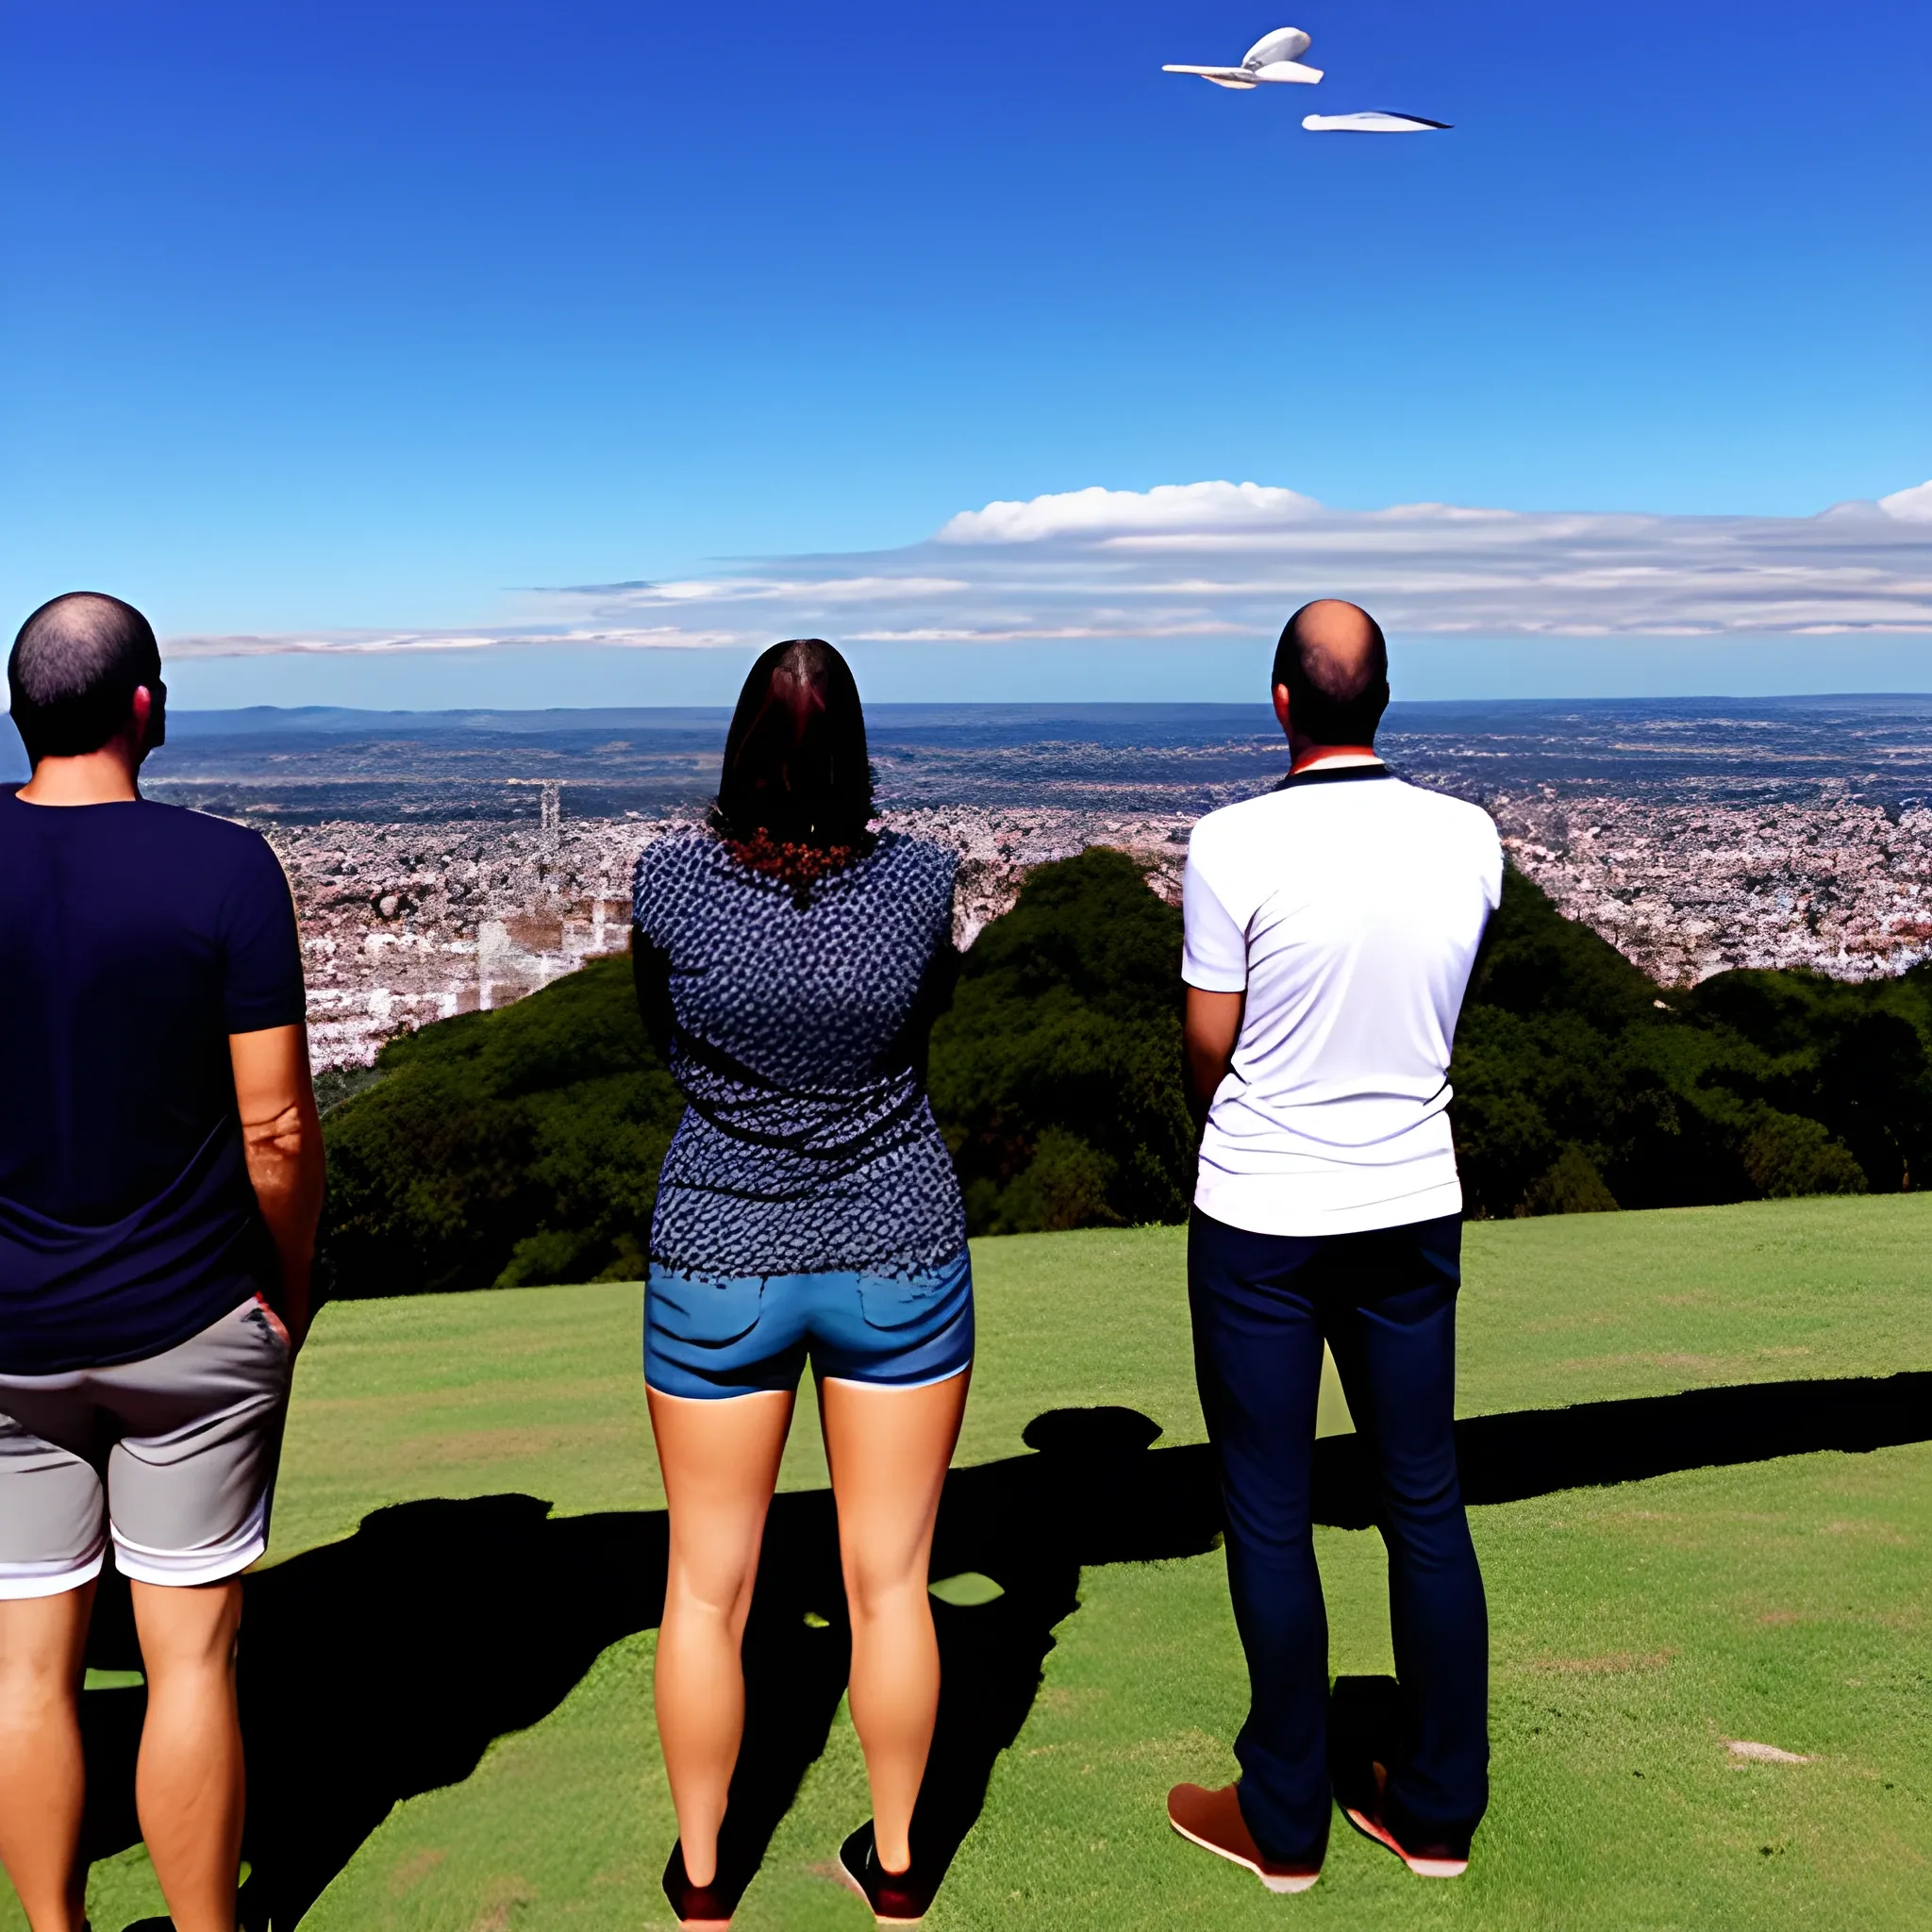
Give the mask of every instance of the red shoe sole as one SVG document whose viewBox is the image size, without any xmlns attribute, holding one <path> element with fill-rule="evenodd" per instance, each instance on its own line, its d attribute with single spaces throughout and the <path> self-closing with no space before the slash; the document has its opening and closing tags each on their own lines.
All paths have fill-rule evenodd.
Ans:
<svg viewBox="0 0 1932 1932">
<path fill-rule="evenodd" d="M 1435 1858 L 1413 1855 L 1405 1850 L 1381 1823 L 1357 1809 L 1349 1807 L 1344 1813 L 1351 1824 L 1364 1836 L 1380 1844 L 1401 1859 L 1410 1871 L 1420 1876 L 1434 1878 L 1451 1878 L 1462 1875 L 1468 1869 L 1468 1858 Z"/>
</svg>

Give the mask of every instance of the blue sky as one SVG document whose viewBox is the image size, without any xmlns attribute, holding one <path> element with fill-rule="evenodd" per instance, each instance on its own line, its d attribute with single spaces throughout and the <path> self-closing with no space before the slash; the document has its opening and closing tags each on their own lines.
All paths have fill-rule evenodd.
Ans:
<svg viewBox="0 0 1932 1932">
<path fill-rule="evenodd" d="M 80 582 L 134 597 L 170 636 L 502 631 L 535 589 L 705 577 L 808 554 L 901 551 L 991 500 L 1247 478 L 1356 511 L 1410 503 L 1788 520 L 1932 478 L 1932 10 L 1874 4 L 1421 4 L 1415 0 L 1030 6 L 675 8 L 649 4 L 0 3 L 0 621 Z M 181 667 L 191 701 L 644 702 L 727 694 L 743 652 L 524 645 L 480 650 L 205 654 Z M 1831 659 L 1815 678 L 1802 650 L 1517 639 L 1507 626 L 1431 647 L 1449 685 L 1616 689 L 1712 668 L 1707 689 L 1932 685 L 1932 645 L 1897 630 L 1815 642 Z M 1091 642 L 873 645 L 891 696 L 1076 695 L 1096 662 Z M 1159 72 L 1161 61 L 1235 59 L 1263 29 L 1292 21 L 1311 32 L 1322 86 L 1232 94 Z M 1125 653 L 1126 696 L 1211 689 L 1241 649 L 1228 637 Z M 1457 123 L 1447 136 L 1386 140 L 1303 135 L 1302 112 L 1396 106 Z"/>
</svg>

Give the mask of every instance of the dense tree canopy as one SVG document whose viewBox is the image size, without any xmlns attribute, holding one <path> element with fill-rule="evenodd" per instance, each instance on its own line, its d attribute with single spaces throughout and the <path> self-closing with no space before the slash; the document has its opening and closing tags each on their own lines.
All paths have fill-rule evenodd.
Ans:
<svg viewBox="0 0 1932 1932">
<path fill-rule="evenodd" d="M 1590 929 L 1562 918 L 1536 886 L 1511 872 L 1457 1033 L 1452 1114 L 1470 1213 L 1501 1216 L 1922 1187 L 1932 1169 L 1932 967 L 1856 987 L 1801 972 L 1730 972 L 1686 992 L 1665 992 Z M 333 1293 L 361 1296 L 635 1275 L 642 1271 L 658 1170 L 682 1104 L 637 1020 L 627 961 L 609 958 L 501 1011 L 460 1016 L 394 1041 L 325 1118 L 331 1178 L 323 1245 Z M 1014 910 L 988 927 L 966 957 L 955 1002 L 932 1037 L 929 1083 L 976 1234 L 1180 1220 L 1192 1190 L 1192 1138 L 1179 1089 L 1180 921 L 1123 853 L 1098 850 L 1033 872 Z"/>
<path fill-rule="evenodd" d="M 328 1292 L 365 1296 L 641 1275 L 658 1171 L 683 1105 L 679 1093 L 642 1035 L 627 959 L 602 959 L 505 1009 L 462 1015 L 391 1041 L 377 1058 L 377 1078 L 325 1116 L 330 1179 L 322 1237 Z"/>
<path fill-rule="evenodd" d="M 1920 967 L 1897 979 L 1853 985 L 1801 972 L 1733 972 L 1717 975 L 1689 992 L 1661 990 L 1588 927 L 1563 919 L 1538 888 L 1512 871 L 1473 982 L 1457 1041 L 1453 1116 L 1469 1212 L 1487 1215 L 1677 1205 L 1824 1192 L 1893 1191 L 1922 1183 L 1932 1158 L 1932 969 Z"/>
<path fill-rule="evenodd" d="M 1181 915 L 1150 892 L 1140 869 L 1122 852 L 1091 850 L 1032 873 L 1014 909 L 988 926 L 966 956 L 954 1006 L 934 1031 L 930 1070 L 932 1099 L 960 1174 L 972 1232 L 994 1233 L 1184 1219 L 1192 1185 L 1192 1135 L 1180 1087 Z"/>
</svg>

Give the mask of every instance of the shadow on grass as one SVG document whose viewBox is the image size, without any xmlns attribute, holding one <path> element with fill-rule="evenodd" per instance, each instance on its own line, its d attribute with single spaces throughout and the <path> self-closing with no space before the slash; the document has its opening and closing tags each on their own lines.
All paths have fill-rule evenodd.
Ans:
<svg viewBox="0 0 1932 1932">
<path fill-rule="evenodd" d="M 406 1504 L 371 1514 L 357 1534 L 248 1578 L 240 1686 L 250 1777 L 243 1921 L 250 1932 L 289 1932 L 398 1800 L 466 1778 L 494 1738 L 528 1726 L 557 1707 L 609 1642 L 655 1624 L 662 1607 L 668 1536 L 661 1511 L 553 1518 L 541 1499 L 508 1495 Z M 1074 1610 L 1083 1566 L 1200 1555 L 1214 1546 L 1222 1523 L 1211 1453 L 1202 1445 L 1155 1450 L 1159 1426 L 1130 1408 L 1047 1411 L 1026 1428 L 1028 1455 L 955 1471 L 946 1481 L 932 1574 L 983 1573 L 1003 1587 L 997 1599 L 970 1608 L 934 1602 L 944 1675 L 938 1735 L 914 1828 L 920 1857 L 947 1862 L 981 1811 L 991 1772 L 1030 1710 L 1056 1625 Z M 1884 1378 L 1785 1382 L 1472 1419 L 1457 1426 L 1465 1500 L 1476 1505 L 1822 1450 L 1862 1452 L 1932 1438 L 1932 1373 Z M 849 1642 L 829 1493 L 782 1494 L 773 1506 L 745 1644 L 747 1732 L 725 1825 L 737 1857 L 755 1866 L 824 1742 L 844 1685 Z M 137 1840 L 131 1777 L 144 1694 L 139 1688 L 92 1691 L 82 1700 L 90 1777 L 87 1855 L 105 1857 Z M 1376 1518 L 1374 1470 L 1361 1441 L 1346 1435 L 1315 1445 L 1314 1517 L 1336 1527 L 1367 1528 Z M 109 1670 L 138 1664 L 125 1587 L 105 1576 L 88 1660 Z"/>
</svg>

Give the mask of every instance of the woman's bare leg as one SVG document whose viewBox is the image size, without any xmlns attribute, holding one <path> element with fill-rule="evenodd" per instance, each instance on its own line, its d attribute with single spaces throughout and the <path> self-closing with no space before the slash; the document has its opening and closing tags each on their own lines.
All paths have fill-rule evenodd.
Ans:
<svg viewBox="0 0 1932 1932">
<path fill-rule="evenodd" d="M 78 1699 L 94 1585 L 91 1582 L 51 1597 L 0 1602 L 0 1854 L 34 1932 L 81 1932 L 85 1874 L 78 1857 L 85 1780 L 78 1719 Z"/>
<path fill-rule="evenodd" d="M 242 1608 L 240 1577 L 204 1586 L 167 1587 L 133 1582 L 130 1590 L 149 1693 L 136 1775 L 137 1810 L 155 1871 L 177 1932 L 235 1932 L 245 1788 L 242 1741 L 236 1699 L 235 1653 Z"/>
<path fill-rule="evenodd" d="M 942 1484 L 958 1437 L 971 1370 L 942 1382 L 910 1390 L 828 1379 L 820 1383 L 820 1402 L 838 1511 L 844 1581 L 853 1631 L 849 1704 L 869 1769 L 877 1855 L 886 1872 L 900 1873 L 910 1867 L 909 1827 L 932 1740 L 940 1688 L 939 1655 L 927 1591 L 929 1557 Z"/>
<path fill-rule="evenodd" d="M 676 1397 L 646 1391 L 669 1506 L 670 1547 L 666 1597 L 656 1658 L 654 1704 L 689 1877 L 695 1886 L 708 1885 L 716 1874 L 717 1838 L 743 1729 L 744 1691 L 741 1651 L 766 1519 L 791 1417 L 794 1394 L 772 1391 L 712 1400 Z"/>
</svg>

